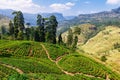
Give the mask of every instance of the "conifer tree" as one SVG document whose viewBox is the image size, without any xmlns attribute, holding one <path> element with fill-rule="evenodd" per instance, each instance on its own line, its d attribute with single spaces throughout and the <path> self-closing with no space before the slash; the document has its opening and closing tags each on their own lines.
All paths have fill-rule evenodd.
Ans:
<svg viewBox="0 0 120 80">
<path fill-rule="evenodd" d="M 44 25 L 44 21 L 45 21 L 43 17 L 42 19 L 42 16 L 38 14 L 37 19 L 37 23 L 39 35 L 39 40 L 40 42 L 44 42 L 45 40 L 45 36 Z"/>
<path fill-rule="evenodd" d="M 75 36 L 73 42 L 73 46 L 71 47 L 76 48 L 78 40 L 78 36 Z"/>
<path fill-rule="evenodd" d="M 72 46 L 73 38 L 73 34 L 71 29 L 69 29 L 67 39 L 67 43 L 68 47 L 71 47 Z"/>
<path fill-rule="evenodd" d="M 25 30 L 24 23 L 24 19 L 23 15 L 21 11 L 16 11 L 18 12 L 14 12 L 11 14 L 15 15 L 14 20 L 14 24 L 15 28 L 14 26 L 15 38 L 17 39 L 19 37 L 19 39 L 23 40 L 24 36 L 23 38 L 24 35 L 23 34 L 24 28 Z M 19 32 L 19 36 L 18 35 Z"/>
<path fill-rule="evenodd" d="M 58 23 L 55 16 L 53 15 L 54 16 L 50 16 L 49 21 L 47 21 L 46 26 L 46 41 L 51 43 L 56 44 L 56 35 L 57 27 Z"/>
<path fill-rule="evenodd" d="M 14 26 L 12 22 L 13 21 L 10 21 L 9 26 L 9 33 L 12 37 L 14 40 Z"/>
<path fill-rule="evenodd" d="M 60 35 L 58 37 L 58 44 L 62 44 L 63 43 L 62 38 L 62 34 L 60 32 Z"/>
</svg>

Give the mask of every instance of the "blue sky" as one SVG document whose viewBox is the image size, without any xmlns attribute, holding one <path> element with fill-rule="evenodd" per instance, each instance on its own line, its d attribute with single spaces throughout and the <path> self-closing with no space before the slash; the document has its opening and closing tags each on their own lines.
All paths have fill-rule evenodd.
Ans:
<svg viewBox="0 0 120 80">
<path fill-rule="evenodd" d="M 68 16 L 73 15 L 86 14 L 90 13 L 94 13 L 102 11 L 108 11 L 112 9 L 116 8 L 120 6 L 120 0 L 1 0 L 0 3 L 0 9 L 7 9 L 20 10 L 26 13 L 30 13 L 34 14 L 37 13 L 41 13 L 46 12 L 46 13 L 50 12 L 48 13 L 56 12 L 63 13 L 63 15 Z"/>
</svg>

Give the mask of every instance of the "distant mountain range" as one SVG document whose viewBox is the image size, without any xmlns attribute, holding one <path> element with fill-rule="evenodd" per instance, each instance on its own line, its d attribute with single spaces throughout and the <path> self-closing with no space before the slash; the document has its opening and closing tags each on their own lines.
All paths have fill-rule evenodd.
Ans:
<svg viewBox="0 0 120 80">
<path fill-rule="evenodd" d="M 60 13 L 40 13 L 42 16 L 46 18 L 46 17 L 50 17 L 51 15 L 55 15 L 59 23 L 59 21 L 69 20 L 74 18 L 74 16 L 69 16 L 65 17 Z M 25 22 L 27 23 L 28 22 L 32 24 L 30 25 L 36 25 L 36 20 L 37 14 L 36 14 L 22 13 L 24 14 Z M 15 18 L 14 17 L 14 15 L 12 15 L 12 12 L 14 12 L 14 10 L 8 9 L 0 9 L 0 14 L 6 16 L 11 19 Z"/>
<path fill-rule="evenodd" d="M 100 23 L 104 24 L 102 23 L 113 22 L 120 22 L 120 7 L 119 7 L 115 9 L 113 9 L 110 11 L 105 11 L 97 13 L 89 14 L 81 14 L 73 19 L 69 20 L 61 21 L 63 22 L 59 23 L 59 26 L 62 27 L 69 27 L 75 25 L 83 24 L 86 23 L 90 23 L 95 24 L 93 23 L 97 24 Z"/>
</svg>

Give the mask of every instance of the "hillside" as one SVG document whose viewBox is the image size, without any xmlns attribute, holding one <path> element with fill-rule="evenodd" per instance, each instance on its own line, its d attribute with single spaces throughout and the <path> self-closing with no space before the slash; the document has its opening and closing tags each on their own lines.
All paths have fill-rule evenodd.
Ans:
<svg viewBox="0 0 120 80">
<path fill-rule="evenodd" d="M 83 24 L 76 26 L 71 27 L 74 37 L 76 34 L 78 37 L 78 41 L 79 39 L 78 44 L 78 45 L 83 44 L 90 38 L 95 35 L 98 31 L 96 26 L 88 23 L 84 24 Z M 67 31 L 62 34 L 63 40 L 65 43 L 67 40 L 68 31 Z M 80 30 L 79 32 L 75 32 L 76 27 L 77 29 L 81 29 Z M 79 33 L 80 31 L 80 35 Z"/>
<path fill-rule="evenodd" d="M 112 71 L 108 68 L 92 59 L 82 55 L 84 53 L 78 54 L 79 53 L 74 53 L 67 49 L 66 47 L 62 46 L 45 43 L 41 43 L 29 41 L 10 41 L 0 40 L 0 79 L 8 79 L 8 78 L 12 80 L 13 78 L 17 80 L 18 79 L 22 79 L 27 80 L 25 79 L 31 80 L 29 79 L 36 80 L 42 80 L 40 79 L 47 80 L 74 80 L 72 79 L 80 80 L 84 80 L 82 79 L 89 80 L 106 80 L 104 79 L 118 80 L 120 79 L 120 75 Z M 87 65 L 86 63 L 87 61 Z"/>
<path fill-rule="evenodd" d="M 10 19 L 7 17 L 0 14 L 0 27 L 3 26 L 7 27 L 8 29 L 9 21 Z"/>
<path fill-rule="evenodd" d="M 120 24 L 119 20 L 120 22 L 120 7 L 119 7 L 115 9 L 113 9 L 110 11 L 105 11 L 96 13 L 86 14 L 81 14 L 70 20 L 66 20 L 59 23 L 59 26 L 63 28 L 67 27 L 71 27 L 75 25 L 86 24 L 84 23 L 89 23 L 93 24 L 97 26 L 105 25 L 109 26 L 107 25 L 115 25 L 119 26 Z"/>
<path fill-rule="evenodd" d="M 93 56 L 96 57 L 100 58 L 102 55 L 106 55 L 108 60 L 107 59 L 107 63 L 113 67 L 115 69 L 120 72 L 120 68 L 119 70 L 120 65 L 119 60 L 120 62 L 120 50 L 119 52 L 120 46 L 119 48 L 120 40 L 120 28 L 113 26 L 109 26 L 104 29 L 106 30 L 101 31 L 94 37 L 89 40 L 88 41 L 85 45 L 82 46 L 82 49 L 87 53 L 88 53 Z M 118 46 L 116 49 L 115 45 L 118 44 Z"/>
</svg>

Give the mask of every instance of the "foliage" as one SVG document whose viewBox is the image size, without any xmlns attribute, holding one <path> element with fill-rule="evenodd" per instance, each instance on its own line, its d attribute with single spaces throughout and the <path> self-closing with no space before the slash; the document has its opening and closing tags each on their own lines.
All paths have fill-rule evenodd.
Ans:
<svg viewBox="0 0 120 80">
<path fill-rule="evenodd" d="M 23 30 L 25 29 L 24 24 L 24 19 L 23 15 L 21 11 L 16 11 L 18 12 L 14 12 L 11 14 L 15 15 L 14 20 L 14 24 L 15 28 L 14 26 L 15 30 L 14 29 L 15 33 L 15 39 L 18 39 L 18 33 L 19 35 L 19 39 L 23 40 L 24 36 L 23 38 Z"/>
<path fill-rule="evenodd" d="M 117 80 L 119 80 L 120 79 L 120 75 L 114 73 L 109 69 L 107 68 L 103 65 L 87 57 L 77 54 L 71 54 L 69 55 L 68 55 L 64 57 L 63 58 L 59 63 L 60 66 L 65 70 L 72 73 L 82 73 L 95 76 L 96 77 L 100 77 L 104 79 L 106 79 L 106 74 L 108 74 L 110 79 Z"/>
<path fill-rule="evenodd" d="M 114 49 L 116 49 L 120 48 L 120 44 L 119 43 L 115 43 L 114 45 Z"/>
<path fill-rule="evenodd" d="M 107 59 L 105 55 L 101 56 L 101 61 L 105 62 Z"/>
<path fill-rule="evenodd" d="M 24 75 L 16 74 L 14 74 L 10 76 L 9 75 L 8 80 L 27 80 L 28 78 Z"/>
<path fill-rule="evenodd" d="M 58 44 L 62 44 L 63 43 L 62 38 L 61 34 L 62 36 L 61 32 L 60 35 L 58 37 Z"/>
<path fill-rule="evenodd" d="M 45 29 L 46 33 L 46 39 L 45 37 L 46 41 L 46 42 L 50 42 L 51 43 L 56 44 L 56 35 L 57 27 L 58 23 L 55 16 L 50 16 L 49 20 L 45 23 L 46 27 L 46 31 Z"/>
<path fill-rule="evenodd" d="M 73 42 L 72 48 L 76 48 L 78 41 L 78 36 L 75 36 Z"/>
<path fill-rule="evenodd" d="M 80 35 L 81 33 L 81 29 L 79 27 L 75 27 L 74 30 L 74 34 L 76 34 Z"/>
<path fill-rule="evenodd" d="M 38 36 L 35 37 L 38 37 L 40 42 L 44 42 L 45 40 L 45 36 L 44 25 L 44 21 L 45 21 L 43 17 L 42 19 L 42 16 L 38 14 L 37 19 L 37 23 L 38 29 L 37 27 L 38 31 L 38 34 L 37 32 Z"/>
<path fill-rule="evenodd" d="M 69 29 L 67 39 L 67 43 L 68 47 L 72 47 L 71 46 L 73 42 L 73 36 L 72 29 Z"/>
<path fill-rule="evenodd" d="M 3 79 L 7 80 L 9 76 L 14 75 L 12 74 L 17 74 L 17 72 L 9 68 L 5 67 L 4 66 L 0 64 L 0 79 L 2 79 L 3 80 Z"/>
</svg>

